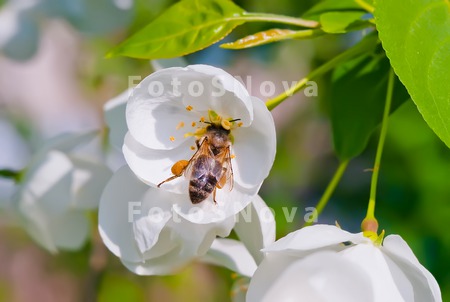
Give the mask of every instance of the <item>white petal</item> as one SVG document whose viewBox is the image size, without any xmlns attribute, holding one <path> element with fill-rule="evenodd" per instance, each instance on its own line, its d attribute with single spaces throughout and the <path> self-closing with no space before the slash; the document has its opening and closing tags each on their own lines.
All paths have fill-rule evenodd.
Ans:
<svg viewBox="0 0 450 302">
<path fill-rule="evenodd" d="M 171 210 L 173 200 L 183 195 L 170 193 L 161 189 L 158 189 L 149 187 L 148 189 L 142 198 L 142 203 L 140 209 L 140 213 L 134 218 L 133 223 L 134 236 L 139 249 L 142 254 L 148 251 L 158 242 L 160 234 L 169 221 L 172 217 Z M 145 255 L 144 258 L 145 259 L 150 255 Z"/>
<path fill-rule="evenodd" d="M 142 199 L 148 188 L 148 186 L 138 180 L 126 165 L 115 173 L 105 188 L 100 200 L 99 209 L 99 231 L 104 243 L 112 253 L 126 261 L 141 261 L 142 257 L 139 251 L 134 238 L 133 225 L 132 223 L 136 215 L 141 213 Z"/>
<path fill-rule="evenodd" d="M 200 259 L 203 263 L 204 262 L 221 266 L 225 267 L 244 276 L 251 277 L 256 269 L 256 265 L 255 261 L 250 254 L 242 242 L 236 240 L 230 239 L 215 239 L 210 249 L 205 256 Z"/>
<path fill-rule="evenodd" d="M 198 257 L 204 256 L 217 236 L 228 236 L 234 224 L 234 219 L 229 219 L 217 224 L 208 224 L 204 225 L 194 224 L 174 215 L 168 222 L 159 235 L 158 240 L 152 248 L 144 254 L 142 261 L 128 261 L 121 259 L 126 267 L 137 274 L 142 275 L 158 275 L 173 274 L 182 267 Z"/>
<path fill-rule="evenodd" d="M 374 293 L 374 301 L 378 302 L 389 301 L 405 301 L 396 285 L 392 271 L 391 263 L 388 263 L 385 259 L 380 249 L 371 243 L 360 244 L 346 248 L 346 249 L 340 252 L 341 255 L 351 262 L 361 267 L 361 269 L 365 270 L 371 281 Z M 399 276 L 397 273 L 395 276 Z"/>
<path fill-rule="evenodd" d="M 141 217 L 136 220 L 133 225 L 134 235 L 136 242 L 141 253 L 144 253 L 152 248 L 157 242 L 160 234 L 162 230 L 171 217 L 170 213 L 164 212 L 160 215 L 154 216 L 150 215 Z"/>
<path fill-rule="evenodd" d="M 260 265 L 251 280 L 247 295 L 247 302 L 267 302 L 280 301 L 299 302 L 303 301 L 314 302 L 350 302 L 373 301 L 373 291 L 370 286 L 369 280 L 361 269 L 337 254 L 332 252 L 319 252 L 300 260 L 290 256 L 269 255 Z"/>
<path fill-rule="evenodd" d="M 74 169 L 72 183 L 72 188 L 73 200 L 72 204 L 75 208 L 82 209 L 97 209 L 103 189 L 113 173 L 103 164 L 85 160 L 74 157 L 69 157 L 76 168 Z"/>
<path fill-rule="evenodd" d="M 175 67 L 161 70 L 154 73 L 144 79 L 134 90 L 128 101 L 126 112 L 126 120 L 130 134 L 142 145 L 152 149 L 165 150 L 169 150 L 177 147 L 184 143 L 186 139 L 183 135 L 196 129 L 191 128 L 192 122 L 198 122 L 201 116 L 194 111 L 188 111 L 181 100 L 181 96 L 178 96 L 171 83 L 174 77 L 177 78 L 179 73 L 184 69 Z M 184 127 L 177 129 L 180 123 L 184 123 Z M 160 85 L 162 94 L 157 93 Z"/>
<path fill-rule="evenodd" d="M 440 289 L 438 283 L 428 270 L 421 265 L 406 242 L 398 235 L 390 235 L 385 238 L 383 244 L 382 251 L 395 262 L 403 272 L 411 283 L 414 297 L 415 297 L 415 301 L 442 301 Z"/>
<path fill-rule="evenodd" d="M 129 88 L 123 92 L 119 95 L 105 103 L 103 107 L 105 121 L 109 129 L 109 137 L 111 145 L 120 150 L 123 144 L 125 135 L 128 131 L 126 120 L 126 107 L 128 99 L 132 92 L 133 88 Z"/>
<path fill-rule="evenodd" d="M 183 95 L 183 102 L 186 106 L 191 105 L 197 112 L 205 112 L 210 109 L 214 110 L 220 115 L 226 118 L 240 119 L 245 127 L 251 124 L 254 116 L 253 109 L 252 99 L 245 87 L 238 80 L 228 73 L 221 69 L 212 66 L 198 64 L 200 65 L 191 65 L 185 68 L 185 72 L 179 74 L 179 78 L 181 83 L 180 90 Z M 194 88 L 194 81 L 199 81 L 205 89 L 200 96 L 193 95 L 192 91 L 197 92 Z M 190 86 L 194 89 L 189 90 Z"/>
<path fill-rule="evenodd" d="M 139 275 L 165 275 L 174 274 L 184 266 L 192 261 L 192 257 L 188 257 L 186 254 L 184 257 L 180 256 L 180 246 L 177 247 L 159 257 L 148 259 L 138 262 L 134 262 L 128 261 L 121 259 L 123 264 L 131 271 Z"/>
<path fill-rule="evenodd" d="M 250 190 L 242 188 L 237 184 L 235 184 L 232 190 L 229 190 L 228 186 L 221 189 L 217 189 L 216 198 L 216 204 L 214 203 L 212 194 L 205 200 L 198 204 L 193 205 L 189 198 L 181 199 L 175 202 L 174 211 L 182 217 L 187 220 L 197 224 L 206 224 L 214 222 L 219 222 L 230 217 L 233 217 L 248 205 L 257 193 L 258 189 Z"/>
<path fill-rule="evenodd" d="M 234 181 L 244 187 L 249 188 L 260 185 L 267 176 L 273 164 L 276 151 L 276 136 L 273 118 L 271 114 L 263 102 L 256 98 L 252 98 L 254 113 L 254 119 L 250 127 L 241 127 L 233 130 L 234 141 L 233 150 L 236 156 L 233 161 Z"/>
<path fill-rule="evenodd" d="M 257 263 L 261 262 L 264 255 L 260 250 L 275 242 L 275 233 L 276 227 L 274 215 L 270 209 L 265 203 L 260 196 L 257 195 L 247 207 L 238 214 L 236 224 L 234 229 L 240 239 L 244 244 Z"/>
<path fill-rule="evenodd" d="M 45 145 L 39 152 L 47 152 L 48 150 L 55 149 L 65 153 L 69 153 L 82 147 L 90 142 L 99 136 L 99 130 L 94 130 L 90 131 L 77 133 L 65 133 L 57 136 L 49 140 Z"/>
<path fill-rule="evenodd" d="M 28 209 L 32 207 L 44 212 L 50 216 L 55 216 L 67 211 L 72 199 L 70 192 L 71 192 L 72 179 L 74 166 L 72 162 L 64 153 L 54 150 L 39 157 L 39 161 L 29 167 L 25 175 L 18 198 L 19 198 L 18 205 L 20 211 L 27 215 Z"/>
<path fill-rule="evenodd" d="M 301 255 L 303 251 L 306 252 L 321 248 L 342 249 L 343 247 L 341 243 L 349 241 L 355 243 L 370 242 L 370 240 L 362 235 L 362 233 L 354 234 L 350 233 L 332 225 L 313 225 L 293 232 L 278 240 L 273 244 L 263 250 L 265 252 L 275 252 L 279 251 L 289 253 Z"/>
<path fill-rule="evenodd" d="M 194 152 L 189 148 L 190 144 L 188 143 L 172 150 L 156 150 L 145 147 L 136 140 L 128 133 L 125 138 L 125 142 L 123 146 L 123 151 L 126 161 L 130 168 L 141 180 L 150 185 L 155 187 L 160 183 L 173 175 L 171 172 L 171 167 L 178 161 L 183 159 L 188 160 L 191 158 Z M 188 190 L 188 184 L 185 180 L 184 176 L 180 177 L 180 178 L 167 182 L 163 185 L 162 189 L 177 193 L 186 193 Z"/>
</svg>

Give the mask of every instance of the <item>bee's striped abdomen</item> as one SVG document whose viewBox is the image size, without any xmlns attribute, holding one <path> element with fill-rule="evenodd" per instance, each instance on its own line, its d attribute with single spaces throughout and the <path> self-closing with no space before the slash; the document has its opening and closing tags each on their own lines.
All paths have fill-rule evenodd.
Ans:
<svg viewBox="0 0 450 302">
<path fill-rule="evenodd" d="M 192 167 L 192 173 L 190 178 L 189 187 L 189 195 L 192 203 L 195 204 L 199 203 L 206 199 L 213 191 L 215 188 L 217 183 L 221 176 L 222 172 L 222 166 L 220 162 L 211 157 L 204 155 L 200 155 L 195 163 Z"/>
</svg>

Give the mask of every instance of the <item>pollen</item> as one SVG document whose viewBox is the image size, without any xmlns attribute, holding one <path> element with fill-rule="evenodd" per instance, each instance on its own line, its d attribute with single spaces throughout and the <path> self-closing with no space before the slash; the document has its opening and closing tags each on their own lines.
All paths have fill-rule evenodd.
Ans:
<svg viewBox="0 0 450 302">
<path fill-rule="evenodd" d="M 221 126 L 226 130 L 230 130 L 231 129 L 231 125 L 230 121 L 226 120 L 222 120 L 221 122 Z"/>
<path fill-rule="evenodd" d="M 193 109 L 193 107 L 189 105 L 186 107 L 187 112 L 188 111 L 192 111 Z"/>
<path fill-rule="evenodd" d="M 193 152 L 196 148 L 195 146 L 190 146 L 190 148 Z"/>
<path fill-rule="evenodd" d="M 184 122 L 181 121 L 176 127 L 176 130 L 178 130 L 183 127 L 185 126 Z"/>
<path fill-rule="evenodd" d="M 232 159 L 233 159 L 237 156 L 234 154 L 233 154 L 229 157 Z"/>
<path fill-rule="evenodd" d="M 240 122 L 236 125 L 239 127 L 240 127 L 244 124 L 241 122 Z"/>
<path fill-rule="evenodd" d="M 175 141 L 175 137 L 174 136 L 170 136 L 169 140 L 170 138 L 170 141 L 173 141 L 171 142 Z"/>
<path fill-rule="evenodd" d="M 192 122 L 191 126 L 194 127 L 196 126 L 196 122 Z"/>
<path fill-rule="evenodd" d="M 202 116 L 200 119 L 200 122 L 204 123 L 205 121 L 205 117 Z"/>
</svg>

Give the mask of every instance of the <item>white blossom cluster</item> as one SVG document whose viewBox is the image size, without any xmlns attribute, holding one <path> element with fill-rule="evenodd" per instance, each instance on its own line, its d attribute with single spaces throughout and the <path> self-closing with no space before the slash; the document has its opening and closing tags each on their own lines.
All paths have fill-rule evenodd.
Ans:
<svg viewBox="0 0 450 302">
<path fill-rule="evenodd" d="M 354 235 L 335 226 L 317 225 L 303 228 L 275 241 L 275 219 L 258 193 L 273 164 L 276 151 L 276 134 L 273 120 L 263 101 L 250 95 L 241 83 L 223 70 L 208 65 L 193 65 L 162 69 L 145 78 L 138 86 L 125 92 L 105 105 L 105 119 L 110 131 L 110 140 L 113 145 L 122 149 L 126 164 L 113 174 L 106 164 L 80 156 L 76 149 L 95 139 L 98 133 L 92 132 L 79 135 L 68 135 L 57 138 L 33 156 L 16 186 L 10 207 L 24 228 L 36 242 L 54 253 L 59 249 L 78 249 L 85 241 L 89 232 L 88 210 L 98 208 L 98 229 L 105 245 L 131 271 L 140 275 L 173 274 L 194 260 L 226 267 L 244 277 L 244 285 L 232 295 L 235 301 L 264 302 L 280 301 L 337 302 L 366 301 L 383 302 L 442 301 L 439 287 L 435 279 L 418 261 L 405 241 L 398 235 L 387 236 L 383 242 L 373 241 L 360 233 Z M 199 201 L 191 197 L 199 192 L 195 181 L 201 181 L 204 197 Z M 188 92 L 189 82 L 199 87 L 194 94 Z M 155 94 L 154 83 L 163 86 L 161 93 Z M 227 238 L 233 229 L 239 239 Z M 211 135 L 211 129 L 217 130 L 218 136 Z M 177 80 L 177 91 L 172 90 Z"/>
</svg>

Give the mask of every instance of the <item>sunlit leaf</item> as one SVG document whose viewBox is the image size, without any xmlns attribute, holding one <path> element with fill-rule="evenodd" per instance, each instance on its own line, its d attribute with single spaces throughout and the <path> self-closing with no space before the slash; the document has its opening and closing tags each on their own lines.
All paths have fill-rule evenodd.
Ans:
<svg viewBox="0 0 450 302">
<path fill-rule="evenodd" d="M 384 55 L 373 56 L 366 54 L 343 64 L 336 69 L 333 75 L 330 105 L 330 113 L 335 151 L 341 159 L 349 159 L 358 155 L 364 150 L 371 135 L 381 121 L 384 108 L 387 90 L 388 75 L 390 67 L 388 60 Z M 391 112 L 398 108 L 402 103 L 408 99 L 408 95 L 402 84 L 398 80 L 395 82 L 392 108 Z"/>
<path fill-rule="evenodd" d="M 396 73 L 404 84 L 423 117 L 433 131 L 450 147 L 450 74 L 449 70 L 450 62 L 450 4 L 448 0 L 409 0 L 403 1 L 395 0 L 377 0 L 375 10 L 376 24 L 382 44 Z M 401 10 L 401 17 L 398 15 Z"/>
<path fill-rule="evenodd" d="M 358 12 L 351 11 L 347 12 L 330 12 L 321 14 L 320 17 L 321 29 L 328 33 L 343 33 L 347 32 L 347 28 L 351 25 L 354 25 L 358 23 L 363 24 L 361 23 L 366 22 L 360 19 L 366 13 L 362 12 Z"/>
<path fill-rule="evenodd" d="M 323 34 L 323 31 L 319 30 L 310 29 L 306 30 L 301 30 L 297 31 L 286 29 L 271 29 L 265 31 L 259 32 L 252 35 L 247 36 L 238 40 L 234 42 L 222 44 L 220 47 L 228 49 L 241 49 L 253 47 L 274 42 L 289 39 L 305 39 L 315 37 Z"/>
<path fill-rule="evenodd" d="M 152 22 L 110 52 L 107 56 L 123 55 L 138 58 L 154 59 L 161 58 L 168 58 L 180 56 L 202 49 L 216 42 L 224 37 L 234 28 L 244 22 L 236 17 L 243 15 L 245 11 L 231 1 L 227 0 L 182 0 L 172 6 Z"/>
</svg>

